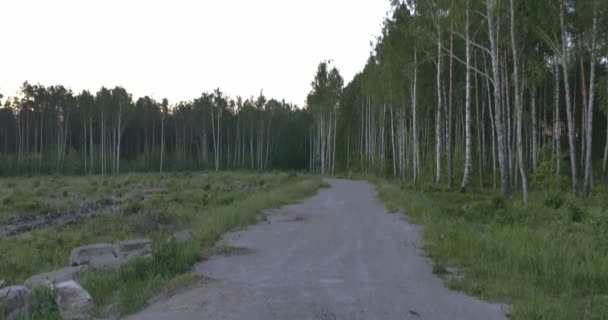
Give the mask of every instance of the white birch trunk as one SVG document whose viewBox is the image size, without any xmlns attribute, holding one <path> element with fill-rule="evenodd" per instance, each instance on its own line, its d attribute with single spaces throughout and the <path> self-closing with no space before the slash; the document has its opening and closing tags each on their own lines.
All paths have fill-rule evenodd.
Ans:
<svg viewBox="0 0 608 320">
<path fill-rule="evenodd" d="M 510 5 L 511 19 L 510 28 L 513 59 L 514 95 L 517 121 L 516 125 L 518 164 L 522 182 L 523 201 L 526 205 L 528 201 L 528 189 L 527 180 L 523 158 L 522 116 L 522 100 L 520 94 L 519 73 L 518 56 L 515 35 L 515 24 L 514 0 L 510 0 Z"/>
<path fill-rule="evenodd" d="M 436 167 L 435 184 L 438 185 L 441 181 L 441 161 L 442 139 L 442 117 L 441 113 L 442 105 L 441 80 L 442 59 L 441 52 L 441 32 L 440 27 L 438 24 L 437 53 L 437 73 L 436 77 L 437 95 L 437 106 L 435 123 L 436 153 Z"/>
<path fill-rule="evenodd" d="M 588 108 L 586 116 L 587 125 L 586 128 L 586 150 L 584 180 L 584 193 L 587 197 L 591 195 L 592 181 L 592 158 L 593 116 L 593 112 L 595 93 L 595 67 L 597 40 L 597 27 L 598 19 L 597 0 L 594 0 L 594 4 L 592 28 L 591 59 L 589 90 L 589 95 Z"/>
<path fill-rule="evenodd" d="M 469 17 L 468 2 L 467 5 L 466 13 L 465 32 L 466 71 L 465 108 L 465 160 L 463 178 L 461 184 L 461 192 L 465 192 L 472 164 L 471 153 L 471 101 L 470 68 L 471 59 L 470 55 L 469 22 Z"/>
<path fill-rule="evenodd" d="M 567 61 L 567 41 L 564 17 L 564 0 L 560 0 L 560 15 L 561 37 L 561 43 L 562 51 L 560 60 L 563 71 L 564 84 L 566 107 L 568 134 L 572 181 L 572 192 L 576 195 L 578 191 L 578 178 L 576 164 L 576 151 L 575 132 L 572 106 L 571 105 L 571 95 L 570 91 Z"/>
<path fill-rule="evenodd" d="M 507 145 L 505 134 L 503 119 L 501 112 L 501 107 L 502 103 L 501 98 L 501 81 L 499 71 L 499 59 L 497 39 L 497 35 L 494 24 L 493 12 L 495 8 L 495 0 L 486 0 L 487 8 L 487 17 L 488 31 L 491 48 L 492 72 L 493 70 L 495 113 L 494 112 L 495 121 L 495 125 L 497 140 L 498 157 L 500 169 L 501 183 L 501 193 L 503 197 L 508 197 L 510 193 L 509 172 L 507 154 Z"/>
</svg>

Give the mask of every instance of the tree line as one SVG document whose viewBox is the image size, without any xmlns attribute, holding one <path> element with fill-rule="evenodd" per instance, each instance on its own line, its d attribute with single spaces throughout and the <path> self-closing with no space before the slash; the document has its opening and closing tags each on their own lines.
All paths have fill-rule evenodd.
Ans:
<svg viewBox="0 0 608 320">
<path fill-rule="evenodd" d="M 18 96 L 8 98 L 0 112 L 0 175 L 65 173 L 74 174 L 108 174 L 130 171 L 249 169 L 260 170 L 275 168 L 307 169 L 307 144 L 291 144 L 292 139 L 307 141 L 309 117 L 306 112 L 282 100 L 268 99 L 262 93 L 257 97 L 231 99 L 218 89 L 191 100 L 170 105 L 166 98 L 161 101 L 145 96 L 133 101 L 132 95 L 123 88 L 102 88 L 93 94 L 86 90 L 76 94 L 62 85 L 52 86 L 34 85 L 25 81 Z"/>
<path fill-rule="evenodd" d="M 444 186 L 465 191 L 471 188 L 499 190 L 504 197 L 519 189 L 525 202 L 530 188 L 566 189 L 577 195 L 590 195 L 594 186 L 608 178 L 608 2 L 599 0 L 505 0 L 393 0 L 379 36 L 372 43 L 369 59 L 363 69 L 347 84 L 331 61 L 321 62 L 316 70 L 304 108 L 263 96 L 247 99 L 226 97 L 218 88 L 193 100 L 171 104 L 144 96 L 136 100 L 123 88 L 101 88 L 95 95 L 85 91 L 75 94 L 62 86 L 47 87 L 24 83 L 19 97 L 10 97 L 0 111 L 0 169 L 2 174 L 45 173 L 115 173 L 126 170 L 265 169 L 305 169 L 322 174 L 353 171 L 393 177 L 418 186 Z"/>
<path fill-rule="evenodd" d="M 336 118 L 338 157 L 341 169 L 393 176 L 415 184 L 443 185 L 465 191 L 472 186 L 482 189 L 494 188 L 507 197 L 516 189 L 521 190 L 525 202 L 531 184 L 539 188 L 569 188 L 574 194 L 589 195 L 593 186 L 607 177 L 608 129 L 606 118 L 608 110 L 608 2 L 597 0 L 551 0 L 533 1 L 511 0 L 409 0 L 392 2 L 392 9 L 383 26 L 382 33 L 373 44 L 367 65 L 342 91 L 337 110 L 331 105 L 324 106 L 326 115 L 336 111 Z"/>
</svg>

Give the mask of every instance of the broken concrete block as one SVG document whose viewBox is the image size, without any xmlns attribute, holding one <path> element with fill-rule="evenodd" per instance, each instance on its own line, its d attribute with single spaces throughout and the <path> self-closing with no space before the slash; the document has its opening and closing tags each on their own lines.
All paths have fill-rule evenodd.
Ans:
<svg viewBox="0 0 608 320">
<path fill-rule="evenodd" d="M 0 290 L 0 315 L 8 315 L 25 307 L 31 295 L 31 290 L 24 286 L 8 286 Z"/>
<path fill-rule="evenodd" d="M 70 255 L 70 266 L 88 265 L 89 267 L 97 269 L 111 269 L 119 267 L 122 261 L 118 257 L 112 244 L 101 243 L 103 244 L 96 244 L 79 247 L 73 249 Z"/>
<path fill-rule="evenodd" d="M 114 251 L 118 256 L 119 259 L 124 259 L 129 260 L 135 257 L 143 254 L 150 251 L 152 246 L 152 241 L 147 239 L 135 239 L 131 240 L 121 241 L 114 245 Z"/>
<path fill-rule="evenodd" d="M 172 237 L 169 239 L 174 239 L 177 243 L 181 243 L 189 241 L 191 238 L 192 240 L 193 235 L 192 231 L 188 230 L 182 230 L 184 231 L 180 231 L 173 233 Z"/>
<path fill-rule="evenodd" d="M 57 305 L 59 308 L 60 313 L 63 319 L 68 320 L 77 320 L 92 319 L 93 300 L 90 294 L 75 281 L 70 280 L 55 285 L 55 289 L 57 293 Z"/>
<path fill-rule="evenodd" d="M 38 285 L 44 284 L 48 282 L 52 283 L 56 283 L 63 282 L 74 279 L 76 275 L 84 271 L 88 268 L 87 265 L 82 265 L 78 266 L 73 266 L 64 268 L 41 274 L 35 275 L 29 278 L 24 282 L 25 286 L 31 289 Z"/>
</svg>

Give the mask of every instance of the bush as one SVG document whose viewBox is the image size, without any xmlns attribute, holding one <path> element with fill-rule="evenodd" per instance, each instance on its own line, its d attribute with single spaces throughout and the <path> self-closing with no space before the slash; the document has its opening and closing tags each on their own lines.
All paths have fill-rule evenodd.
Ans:
<svg viewBox="0 0 608 320">
<path fill-rule="evenodd" d="M 557 209 L 561 208 L 564 203 L 565 202 L 564 197 L 560 192 L 554 191 L 550 191 L 545 197 L 544 202 L 543 202 L 545 206 L 553 209 Z"/>
<path fill-rule="evenodd" d="M 593 233 L 594 238 L 597 239 L 600 247 L 604 251 L 608 251 L 608 211 L 595 210 L 590 213 L 589 218 L 589 224 Z"/>
<path fill-rule="evenodd" d="M 128 216 L 139 213 L 143 208 L 142 201 L 132 200 L 127 203 L 123 210 L 123 214 Z"/>
<path fill-rule="evenodd" d="M 158 232 L 164 230 L 173 230 L 176 224 L 176 218 L 172 216 L 163 208 L 153 208 L 145 207 L 141 212 L 130 216 L 127 224 L 129 231 L 140 234 L 148 234 Z"/>
<path fill-rule="evenodd" d="M 571 222 L 582 222 L 583 218 L 584 218 L 585 214 L 584 210 L 574 203 L 572 202 L 568 204 L 568 211 L 570 218 Z"/>
</svg>

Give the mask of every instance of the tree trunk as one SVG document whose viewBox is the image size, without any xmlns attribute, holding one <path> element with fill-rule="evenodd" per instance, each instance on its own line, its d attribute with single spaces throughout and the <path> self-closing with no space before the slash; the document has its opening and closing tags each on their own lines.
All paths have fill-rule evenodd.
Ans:
<svg viewBox="0 0 608 320">
<path fill-rule="evenodd" d="M 555 176 L 556 174 L 556 184 L 559 189 L 559 180 L 561 168 L 561 123 L 559 113 L 559 103 L 560 92 L 559 73 L 559 69 L 556 64 L 555 71 L 555 103 L 554 108 L 553 131 L 553 136 L 555 153 L 556 169 Z"/>
<path fill-rule="evenodd" d="M 532 172 L 536 172 L 538 163 L 538 126 L 537 122 L 536 101 L 536 91 L 534 88 L 531 92 L 531 110 L 532 132 Z"/>
<path fill-rule="evenodd" d="M 572 191 L 575 196 L 578 190 L 578 178 L 576 164 L 576 149 L 575 134 L 574 121 L 572 111 L 568 72 L 567 59 L 567 43 L 566 28 L 564 18 L 564 0 L 560 0 L 560 18 L 562 50 L 560 60 L 563 71 L 564 84 L 568 132 L 569 147 L 572 181 Z"/>
<path fill-rule="evenodd" d="M 460 188 L 461 192 L 465 192 L 467 185 L 472 163 L 471 154 L 471 101 L 470 66 L 471 61 L 470 56 L 469 29 L 469 17 L 468 2 L 467 4 L 466 14 L 465 31 L 466 73 L 465 106 L 465 160 L 463 177 Z"/>
<path fill-rule="evenodd" d="M 597 12 L 597 0 L 594 0 L 593 20 L 592 25 L 593 23 L 591 38 L 591 52 L 589 92 L 589 98 L 587 114 L 586 118 L 587 122 L 586 131 L 586 150 L 584 180 L 584 192 L 587 197 L 591 195 L 592 183 L 592 158 L 593 116 L 593 112 L 595 93 L 595 67 L 597 39 L 597 25 L 598 21 Z"/>
<path fill-rule="evenodd" d="M 416 184 L 419 176 L 420 153 L 419 150 L 419 139 L 417 119 L 417 56 L 417 52 L 415 47 L 414 50 L 414 77 L 411 91 L 412 117 L 412 125 L 413 147 L 413 155 L 414 169 L 413 180 Z"/>
<path fill-rule="evenodd" d="M 513 66 L 514 88 L 514 100 L 515 104 L 517 121 L 516 125 L 518 164 L 522 182 L 523 201 L 526 205 L 528 201 L 528 191 L 527 180 L 523 158 L 523 151 L 522 120 L 522 100 L 520 94 L 519 71 L 517 47 L 515 36 L 515 23 L 514 0 L 510 0 L 511 22 L 510 26 L 513 57 Z"/>
<path fill-rule="evenodd" d="M 163 109 L 163 114 L 161 120 L 161 138 L 160 142 L 161 146 L 160 155 L 160 165 L 159 172 L 162 173 L 163 169 L 163 161 L 165 144 L 164 131 L 164 127 L 165 113 Z"/>
<path fill-rule="evenodd" d="M 452 190 L 453 184 L 453 117 L 453 50 L 453 25 L 452 23 L 450 33 L 450 44 L 449 67 L 448 101 L 447 110 L 447 133 L 446 137 L 447 153 L 447 162 L 448 188 Z"/>
<path fill-rule="evenodd" d="M 606 112 L 606 138 L 604 151 L 602 167 L 602 170 L 604 178 L 608 180 L 607 172 L 608 158 L 608 109 Z M 606 92 L 608 97 L 608 81 L 606 82 L 607 86 L 607 90 Z M 608 104 L 608 100 L 606 103 Z"/>
<path fill-rule="evenodd" d="M 495 123 L 497 138 L 498 157 L 500 169 L 501 183 L 501 193 L 503 197 L 508 197 L 510 193 L 509 171 L 506 148 L 505 133 L 501 108 L 502 103 L 501 98 L 501 81 L 499 71 L 499 60 L 497 42 L 497 34 L 495 30 L 493 14 L 495 7 L 495 0 L 486 0 L 487 8 L 487 19 L 489 38 L 491 46 L 491 55 L 494 85 Z"/>
<path fill-rule="evenodd" d="M 436 169 L 435 184 L 439 185 L 441 181 L 441 160 L 442 130 L 441 132 L 442 124 L 442 117 L 441 113 L 442 105 L 441 80 L 442 59 L 441 50 L 441 30 L 439 26 L 438 25 L 437 52 L 437 74 L 436 78 L 437 94 L 437 106 L 435 122 L 436 150 Z"/>
<path fill-rule="evenodd" d="M 337 114 L 335 114 L 334 117 L 334 121 L 333 140 L 333 145 L 332 150 L 333 148 L 332 157 L 332 164 L 331 171 L 332 175 L 334 174 L 335 170 L 335 162 L 336 150 L 336 146 L 337 126 Z M 335 111 L 334 111 L 335 113 L 337 112 Z"/>
<path fill-rule="evenodd" d="M 391 102 L 390 107 L 390 113 L 391 131 L 391 135 L 392 155 L 393 175 L 393 177 L 397 177 L 397 169 L 396 165 L 397 163 L 396 150 L 395 139 L 394 124 L 393 105 Z"/>
<path fill-rule="evenodd" d="M 580 169 L 584 172 L 585 168 L 586 140 L 586 134 L 585 130 L 586 126 L 586 119 L 588 107 L 586 80 L 584 64 L 584 54 L 582 42 L 582 37 L 578 37 L 579 54 L 579 58 L 581 74 L 581 92 L 582 102 L 581 119 L 580 134 L 581 142 L 580 165 Z M 573 110 L 577 109 L 575 103 L 573 106 Z M 575 87 L 573 91 L 576 92 L 576 81 L 575 83 Z M 575 100 L 576 103 L 576 97 Z"/>
</svg>

